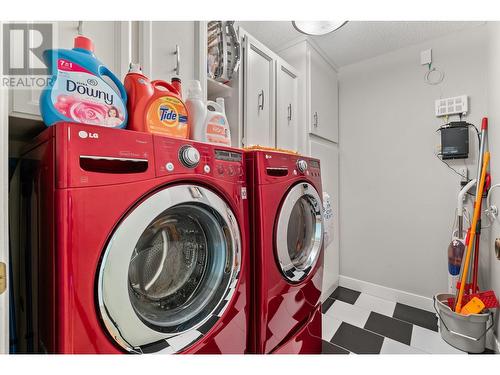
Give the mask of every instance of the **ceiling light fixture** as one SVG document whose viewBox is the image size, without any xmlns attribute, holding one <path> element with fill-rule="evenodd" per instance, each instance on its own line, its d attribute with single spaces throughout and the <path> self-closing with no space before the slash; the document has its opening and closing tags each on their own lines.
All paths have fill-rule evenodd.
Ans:
<svg viewBox="0 0 500 375">
<path fill-rule="evenodd" d="M 294 28 L 301 33 L 308 35 L 316 36 L 323 35 L 330 33 L 337 30 L 347 23 L 347 21 L 292 21 Z"/>
</svg>

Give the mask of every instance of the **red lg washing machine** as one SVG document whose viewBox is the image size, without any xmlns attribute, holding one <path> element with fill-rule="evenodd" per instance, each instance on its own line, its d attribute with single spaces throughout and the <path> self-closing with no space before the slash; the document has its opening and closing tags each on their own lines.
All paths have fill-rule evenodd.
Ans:
<svg viewBox="0 0 500 375">
<path fill-rule="evenodd" d="M 323 262 L 323 233 L 320 165 L 318 160 L 279 152 L 251 151 L 246 153 L 251 205 L 251 218 L 252 238 L 254 302 L 252 325 L 255 333 L 253 340 L 253 350 L 258 353 L 284 353 L 295 354 L 302 353 L 321 354 L 321 312 L 320 299 L 322 284 Z"/>
<path fill-rule="evenodd" d="M 246 353 L 249 313 L 249 263 L 247 243 L 247 215 L 246 186 L 242 152 L 234 149 L 128 131 L 73 124 L 59 124 L 44 131 L 22 159 L 22 204 L 25 259 L 31 259 L 28 271 L 30 282 L 25 289 L 30 301 L 30 313 L 23 313 L 34 337 L 30 346 L 34 352 L 65 353 Z"/>
</svg>

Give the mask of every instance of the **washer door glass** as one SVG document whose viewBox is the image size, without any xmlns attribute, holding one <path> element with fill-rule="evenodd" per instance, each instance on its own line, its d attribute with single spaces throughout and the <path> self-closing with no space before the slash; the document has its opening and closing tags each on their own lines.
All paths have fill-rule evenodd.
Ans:
<svg viewBox="0 0 500 375">
<path fill-rule="evenodd" d="M 319 257 L 322 244 L 323 233 L 322 212 L 322 207 L 319 195 L 312 185 L 305 183 L 299 183 L 292 188 L 286 196 L 283 202 L 278 218 L 276 237 L 277 258 L 281 271 L 287 280 L 291 282 L 299 282 L 308 276 L 309 273 L 316 263 Z"/>
<path fill-rule="evenodd" d="M 218 318 L 226 308 L 234 289 L 239 272 L 240 260 L 240 236 L 236 221 L 230 209 L 221 198 L 205 188 L 191 185 L 182 185 L 168 188 L 148 198 L 128 215 L 115 232 L 104 255 L 99 280 L 99 299 L 103 321 L 114 339 L 127 350 L 143 352 L 152 346 L 157 350 L 177 352 L 190 345 L 216 324 Z"/>
</svg>

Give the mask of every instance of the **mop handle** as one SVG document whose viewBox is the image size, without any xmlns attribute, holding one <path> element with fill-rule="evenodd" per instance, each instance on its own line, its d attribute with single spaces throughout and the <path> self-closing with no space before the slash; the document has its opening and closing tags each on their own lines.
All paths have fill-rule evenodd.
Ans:
<svg viewBox="0 0 500 375">
<path fill-rule="evenodd" d="M 474 242 L 474 238 L 475 236 L 477 223 L 480 215 L 481 207 L 481 203 L 485 181 L 487 166 L 489 162 L 490 156 L 490 152 L 485 152 L 484 155 L 481 175 L 478 187 L 476 191 L 476 203 L 474 207 L 474 211 L 473 220 L 471 224 L 469 241 L 467 249 L 466 257 L 461 280 L 460 288 L 455 309 L 455 313 L 460 313 L 462 307 L 462 303 L 468 271 L 472 249 Z"/>
</svg>

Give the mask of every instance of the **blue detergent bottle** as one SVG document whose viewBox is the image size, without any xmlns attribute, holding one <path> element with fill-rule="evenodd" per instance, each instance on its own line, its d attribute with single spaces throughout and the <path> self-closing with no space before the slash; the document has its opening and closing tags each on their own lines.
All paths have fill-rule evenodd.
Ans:
<svg viewBox="0 0 500 375">
<path fill-rule="evenodd" d="M 46 50 L 43 55 L 52 77 L 52 84 L 48 86 L 42 91 L 40 99 L 40 109 L 43 120 L 48 127 L 58 122 L 74 122 L 116 128 L 124 128 L 127 123 L 127 115 L 126 104 L 127 98 L 124 86 L 114 74 L 95 57 L 93 42 L 88 38 L 80 35 L 75 38 L 73 50 L 62 49 Z"/>
</svg>

